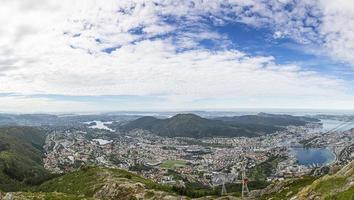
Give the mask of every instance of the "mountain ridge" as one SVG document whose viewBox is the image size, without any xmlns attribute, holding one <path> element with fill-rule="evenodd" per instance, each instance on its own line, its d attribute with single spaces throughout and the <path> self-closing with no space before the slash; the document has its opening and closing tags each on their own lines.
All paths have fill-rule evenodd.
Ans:
<svg viewBox="0 0 354 200">
<path fill-rule="evenodd" d="M 305 119 L 307 118 L 296 117 L 284 115 L 270 115 L 266 116 L 265 114 L 257 115 L 247 115 L 246 117 L 240 116 L 232 117 L 208 118 L 204 118 L 194 114 L 178 114 L 166 119 L 160 119 L 150 116 L 141 117 L 126 124 L 121 127 L 123 130 L 128 131 L 134 129 L 144 129 L 161 136 L 176 137 L 192 137 L 196 138 L 209 137 L 252 137 L 259 136 L 276 132 L 276 131 L 285 130 L 284 127 L 290 125 L 301 126 L 317 120 L 311 118 Z"/>
</svg>

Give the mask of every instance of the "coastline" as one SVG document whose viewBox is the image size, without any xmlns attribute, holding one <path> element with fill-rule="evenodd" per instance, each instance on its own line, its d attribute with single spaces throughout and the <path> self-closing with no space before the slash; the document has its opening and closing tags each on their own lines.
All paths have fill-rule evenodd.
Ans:
<svg viewBox="0 0 354 200">
<path fill-rule="evenodd" d="M 338 156 L 335 150 L 335 147 L 327 147 L 326 149 L 333 155 L 333 159 L 332 159 L 324 164 L 324 166 L 329 166 L 335 163 L 336 163 Z"/>
</svg>

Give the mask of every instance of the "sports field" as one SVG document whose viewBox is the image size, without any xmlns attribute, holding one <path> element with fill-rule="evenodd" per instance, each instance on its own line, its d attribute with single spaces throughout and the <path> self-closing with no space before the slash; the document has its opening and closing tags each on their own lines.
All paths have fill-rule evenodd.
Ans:
<svg viewBox="0 0 354 200">
<path fill-rule="evenodd" d="M 180 160 L 167 160 L 163 162 L 161 166 L 163 168 L 169 169 L 173 169 L 181 167 L 184 167 L 187 163 L 186 161 Z"/>
</svg>

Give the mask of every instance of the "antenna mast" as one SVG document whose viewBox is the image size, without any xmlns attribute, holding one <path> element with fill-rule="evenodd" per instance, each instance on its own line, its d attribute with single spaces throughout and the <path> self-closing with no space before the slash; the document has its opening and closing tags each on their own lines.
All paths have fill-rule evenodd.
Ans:
<svg viewBox="0 0 354 200">
<path fill-rule="evenodd" d="M 243 162 L 241 171 L 242 175 L 242 198 L 244 198 L 244 197 L 249 195 L 249 193 L 248 184 L 249 180 L 246 175 L 245 162 Z"/>
</svg>

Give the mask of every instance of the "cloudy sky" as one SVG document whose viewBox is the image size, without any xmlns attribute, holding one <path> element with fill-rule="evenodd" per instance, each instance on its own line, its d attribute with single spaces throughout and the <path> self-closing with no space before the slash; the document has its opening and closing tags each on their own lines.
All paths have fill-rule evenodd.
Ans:
<svg viewBox="0 0 354 200">
<path fill-rule="evenodd" d="M 278 108 L 345 109 L 354 109 L 354 2 L 347 0 L 200 0 L 123 0 L 1 0 L 0 15 L 0 112 L 55 112 L 141 110 L 188 110 L 195 109 L 222 110 L 245 108 Z"/>
</svg>

